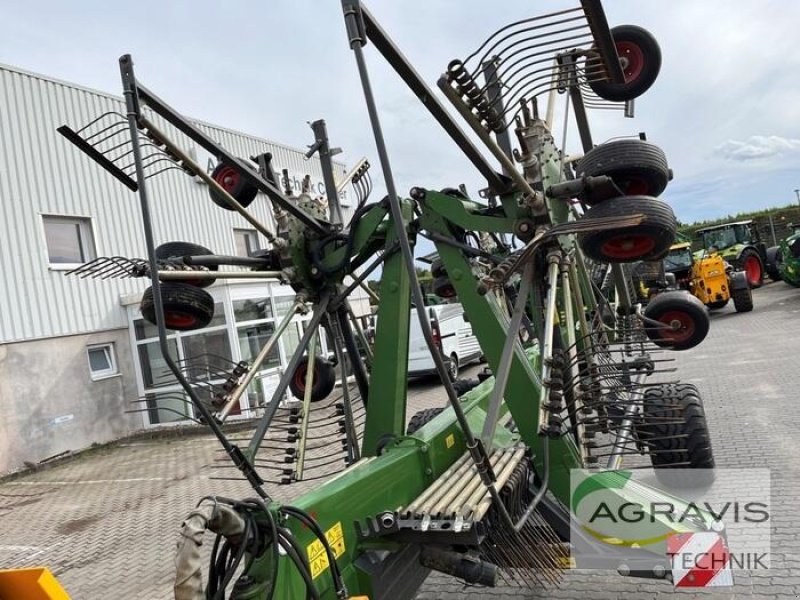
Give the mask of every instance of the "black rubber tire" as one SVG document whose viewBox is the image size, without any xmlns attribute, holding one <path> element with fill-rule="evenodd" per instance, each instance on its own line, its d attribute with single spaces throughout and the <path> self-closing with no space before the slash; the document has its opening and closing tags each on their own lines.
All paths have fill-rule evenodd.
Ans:
<svg viewBox="0 0 800 600">
<path fill-rule="evenodd" d="M 712 302 L 707 305 L 710 310 L 716 310 L 726 307 L 729 302 L 730 298 L 724 300 Z"/>
<path fill-rule="evenodd" d="M 664 151 L 654 144 L 635 138 L 610 141 L 600 145 L 587 152 L 577 164 L 576 171 L 577 177 L 606 175 L 611 178 L 625 195 L 635 195 L 658 196 L 665 190 L 670 179 L 670 171 Z M 588 204 L 593 204 L 591 194 L 585 194 L 584 201 Z"/>
<path fill-rule="evenodd" d="M 663 384 L 647 388 L 644 392 L 641 419 L 634 427 L 638 440 L 647 446 L 656 475 L 663 483 L 680 487 L 690 483 L 711 483 L 715 464 L 710 435 L 701 396 L 695 385 L 679 383 L 675 384 Z M 675 469 L 704 469 L 703 476 L 696 481 L 682 473 L 670 470 Z"/>
<path fill-rule="evenodd" d="M 578 241 L 584 253 L 590 258 L 598 262 L 611 263 L 633 262 L 639 260 L 661 260 L 669 251 L 670 246 L 674 243 L 677 227 L 676 218 L 670 206 L 661 200 L 648 196 L 624 196 L 607 200 L 589 209 L 583 218 L 588 219 L 606 217 L 617 217 L 638 214 L 644 214 L 645 220 L 637 226 L 621 229 L 586 231 L 578 234 Z"/>
<path fill-rule="evenodd" d="M 677 321 L 681 324 L 681 329 L 675 330 L 662 329 L 645 321 L 645 330 L 649 339 L 658 346 L 676 350 L 684 350 L 694 347 L 704 340 L 710 328 L 710 320 L 705 307 L 701 301 L 686 291 L 669 291 L 658 295 L 649 302 L 644 311 L 644 317 L 667 324 Z"/>
<path fill-rule="evenodd" d="M 201 329 L 207 326 L 212 320 L 214 316 L 214 300 L 209 293 L 193 285 L 181 282 L 162 282 L 160 286 L 164 315 L 165 327 L 170 330 L 187 331 Z M 156 325 L 156 313 L 152 287 L 148 287 L 143 294 L 140 306 L 140 310 L 144 319 L 151 323 Z"/>
<path fill-rule="evenodd" d="M 445 276 L 443 277 L 438 277 L 434 278 L 431 285 L 431 289 L 433 293 L 443 298 L 449 299 L 457 296 L 457 293 L 449 278 Z"/>
<path fill-rule="evenodd" d="M 749 287 L 741 289 L 733 290 L 732 289 L 731 294 L 736 312 L 749 312 L 753 310 L 753 300 L 752 291 Z"/>
<path fill-rule="evenodd" d="M 211 177 L 218 183 L 235 199 L 244 207 L 249 206 L 257 196 L 258 188 L 250 183 L 242 176 L 236 167 L 219 162 L 212 172 Z M 234 210 L 223 197 L 212 188 L 209 188 L 209 195 L 213 202 L 222 208 L 233 211 Z"/>
<path fill-rule="evenodd" d="M 628 66 L 623 65 L 625 74 L 625 83 L 615 84 L 607 80 L 593 80 L 590 76 L 588 83 L 595 94 L 608 101 L 622 102 L 636 98 L 648 90 L 655 81 L 660 71 L 662 59 L 660 47 L 654 36 L 643 28 L 633 25 L 621 25 L 611 29 L 611 33 L 614 39 L 618 55 L 622 58 L 627 58 L 629 62 Z"/>
<path fill-rule="evenodd" d="M 314 371 L 310 401 L 317 402 L 329 396 L 335 386 L 336 376 L 334 365 L 330 361 L 326 360 L 319 356 L 314 356 Z M 304 400 L 305 385 L 308 363 L 308 358 L 306 355 L 299 363 L 290 381 L 289 387 L 292 394 L 296 399 Z"/>
<path fill-rule="evenodd" d="M 417 412 L 412 416 L 407 425 L 406 434 L 411 435 L 417 431 L 441 413 L 445 409 L 440 407 L 441 408 L 430 408 L 421 410 Z"/>
<path fill-rule="evenodd" d="M 741 253 L 737 261 L 741 269 L 747 273 L 748 282 L 751 288 L 755 289 L 760 288 L 763 284 L 764 275 L 765 271 L 763 262 L 757 251 L 751 248 L 745 248 Z M 757 277 L 752 277 L 747 268 L 748 260 L 755 264 L 757 260 L 759 270 Z"/>
<path fill-rule="evenodd" d="M 459 371 L 459 361 L 458 356 L 454 353 L 452 353 L 449 358 L 448 369 L 448 373 L 451 379 L 451 381 L 455 381 L 458 377 Z"/>
<path fill-rule="evenodd" d="M 176 241 L 162 244 L 155 248 L 155 257 L 160 260 L 177 259 L 182 259 L 186 256 L 206 256 L 215 254 L 212 251 L 200 245 L 188 242 Z M 217 280 L 214 279 L 199 279 L 195 280 L 183 280 L 180 282 L 202 288 L 210 286 Z M 214 265 L 207 268 L 212 271 L 218 271 L 218 266 Z"/>
<path fill-rule="evenodd" d="M 780 247 L 778 246 L 767 248 L 766 253 L 765 271 L 772 281 L 780 281 L 781 278 L 778 266 L 780 258 Z"/>
</svg>

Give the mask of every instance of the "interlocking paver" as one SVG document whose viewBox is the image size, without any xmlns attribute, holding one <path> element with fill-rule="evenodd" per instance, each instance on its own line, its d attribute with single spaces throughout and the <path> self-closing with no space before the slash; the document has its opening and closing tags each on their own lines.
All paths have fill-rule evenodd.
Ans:
<svg viewBox="0 0 800 600">
<path fill-rule="evenodd" d="M 241 497 L 253 495 L 245 482 L 214 479 L 228 473 L 210 467 L 218 464 L 218 445 L 210 435 L 196 435 L 168 439 L 138 439 L 91 451 L 65 464 L 0 484 L 0 568 L 42 564 L 51 567 L 75 600 L 116 597 L 143 600 L 164 600 L 171 597 L 174 546 L 180 521 L 202 496 L 212 494 Z M 800 518 L 796 515 L 800 485 L 797 392 L 800 387 L 800 291 L 777 282 L 754 292 L 756 307 L 752 313 L 736 314 L 729 307 L 714 315 L 709 339 L 695 349 L 674 354 L 682 380 L 698 384 L 704 396 L 719 467 L 769 467 L 772 471 L 773 532 L 773 568 L 767 572 L 740 573 L 734 589 L 710 592 L 674 591 L 669 583 L 621 577 L 614 573 L 571 571 L 566 574 L 561 588 L 525 590 L 503 587 L 490 590 L 466 587 L 451 577 L 432 573 L 419 592 L 418 600 L 449 600 L 492 597 L 522 599 L 545 598 L 578 599 L 655 598 L 679 593 L 681 598 L 798 598 L 800 566 Z M 409 395 L 409 418 L 416 410 L 445 404 L 442 388 L 430 379 L 412 384 Z M 316 485 L 313 481 L 286 487 L 267 486 L 269 493 L 287 500 Z M 471 367 L 464 375 L 474 375 L 479 367 Z"/>
</svg>

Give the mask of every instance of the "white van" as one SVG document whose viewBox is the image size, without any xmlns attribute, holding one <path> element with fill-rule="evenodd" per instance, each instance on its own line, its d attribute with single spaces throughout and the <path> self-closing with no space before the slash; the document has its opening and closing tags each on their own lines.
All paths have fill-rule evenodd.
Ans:
<svg viewBox="0 0 800 600">
<path fill-rule="evenodd" d="M 435 344 L 447 363 L 453 381 L 457 376 L 461 367 L 481 359 L 482 353 L 477 337 L 473 333 L 471 325 L 465 318 L 464 309 L 460 303 L 425 306 L 429 316 Z M 413 377 L 436 373 L 434 362 L 422 332 L 416 309 L 412 308 L 410 323 L 408 376 Z"/>
</svg>

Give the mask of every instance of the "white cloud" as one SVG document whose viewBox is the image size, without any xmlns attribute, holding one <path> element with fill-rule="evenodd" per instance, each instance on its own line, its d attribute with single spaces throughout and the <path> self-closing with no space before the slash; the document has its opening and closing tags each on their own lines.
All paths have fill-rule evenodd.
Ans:
<svg viewBox="0 0 800 600">
<path fill-rule="evenodd" d="M 738 140 L 728 140 L 715 148 L 715 152 L 724 159 L 738 161 L 748 161 L 786 155 L 800 152 L 800 139 L 775 136 L 768 136 L 754 135 L 742 141 Z"/>
</svg>

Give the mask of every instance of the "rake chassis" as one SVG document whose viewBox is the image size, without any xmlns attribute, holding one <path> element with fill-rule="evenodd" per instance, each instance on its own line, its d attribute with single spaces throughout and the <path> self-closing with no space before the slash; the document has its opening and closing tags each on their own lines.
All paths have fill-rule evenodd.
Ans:
<svg viewBox="0 0 800 600">
<path fill-rule="evenodd" d="M 178 561 L 177 598 L 203 598 L 198 547 L 207 527 L 221 536 L 220 560 L 214 563 L 206 597 L 249 598 L 345 598 L 349 593 L 378 598 L 411 598 L 432 567 L 473 583 L 494 584 L 499 564 L 507 580 L 554 582 L 567 557 L 566 541 L 607 557 L 609 566 L 653 577 L 669 572 L 665 554 L 644 554 L 641 564 L 631 564 L 599 541 L 569 530 L 571 470 L 618 470 L 624 455 L 658 450 L 636 433 L 653 372 L 666 370 L 647 336 L 673 325 L 645 319 L 631 301 L 628 281 L 619 263 L 658 252 L 674 230 L 674 219 L 656 232 L 643 227 L 654 220 L 643 199 L 643 209 L 600 213 L 624 184 L 609 177 L 574 175 L 551 135 L 552 117 L 539 118 L 537 95 L 567 91 L 587 154 L 593 147 L 585 109 L 606 106 L 592 91 L 613 89 L 615 100 L 628 81 L 630 61 L 621 59 L 599 2 L 584 0 L 579 8 L 520 22 L 531 47 L 528 81 L 511 91 L 509 68 L 523 59 L 487 53 L 471 74 L 465 61 L 453 61 L 438 85 L 504 170 L 497 173 L 359 1 L 342 1 L 348 40 L 355 55 L 388 195 L 380 203 L 360 203 L 349 223 L 343 223 L 333 180 L 325 124 L 315 123 L 315 142 L 326 176 L 329 213 L 282 191 L 266 157 L 260 157 L 258 170 L 225 150 L 139 82 L 128 54 L 120 59 L 133 166 L 128 172 L 68 127 L 61 132 L 140 196 L 148 260 L 82 268 L 82 276 L 150 276 L 150 294 L 164 358 L 201 417 L 258 496 L 252 500 L 204 499 L 186 521 Z M 297 302 L 252 364 L 240 366 L 220 404 L 210 407 L 168 349 L 164 283 L 245 277 L 279 279 L 297 291 Z M 355 390 L 344 380 L 342 407 L 348 468 L 286 507 L 268 496 L 258 464 L 259 451 L 280 409 L 280 400 L 304 360 L 310 361 L 320 328 L 328 331 L 343 372 L 352 371 Z M 433 341 L 413 263 L 413 248 L 419 235 L 432 240 L 441 260 L 439 271 L 459 296 L 494 376 L 459 397 L 438 352 L 432 352 L 450 407 L 409 436 L 405 432 L 409 305 L 415 306 L 429 347 Z M 397 194 L 363 55 L 369 41 L 384 57 L 487 181 L 485 205 L 453 189 L 412 188 L 407 199 Z M 204 180 L 217 199 L 249 220 L 272 244 L 268 253 L 249 259 L 201 255 L 165 258 L 156 251 L 147 185 L 149 146 L 178 168 Z M 311 319 L 285 374 L 247 444 L 241 447 L 224 434 L 222 423 L 294 313 L 310 309 Z M 247 202 L 221 180 L 206 174 L 170 137 L 154 115 L 213 155 L 242 182 L 268 196 L 276 212 L 277 232 L 255 219 L 246 210 Z M 348 304 L 348 294 L 381 265 L 380 302 L 374 348 L 370 353 Z M 585 247 L 596 241 L 612 267 L 619 303 L 611 307 L 592 282 Z M 616 501 L 645 505 L 657 493 L 645 487 L 628 486 L 615 492 Z M 712 523 L 676 524 L 654 513 L 661 534 L 707 529 Z M 306 369 L 301 437 L 306 436 L 315 369 Z M 521 149 L 512 152 L 508 128 L 513 122 Z M 356 425 L 353 413 L 364 414 L 363 432 Z M 575 200 L 594 207 L 581 215 Z M 486 75 L 486 85 L 477 85 L 476 73 Z M 221 271 L 223 264 L 251 269 Z M 232 577 L 240 564 L 245 568 L 234 584 Z"/>
</svg>

